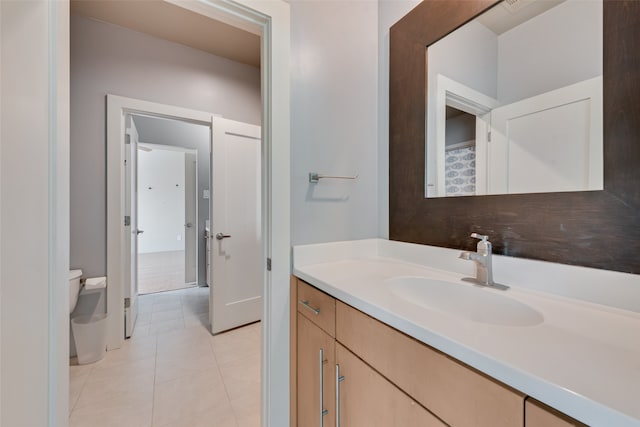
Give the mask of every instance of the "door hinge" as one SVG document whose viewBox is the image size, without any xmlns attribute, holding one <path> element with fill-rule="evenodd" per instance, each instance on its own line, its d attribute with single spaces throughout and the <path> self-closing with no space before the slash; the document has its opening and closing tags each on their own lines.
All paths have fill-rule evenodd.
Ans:
<svg viewBox="0 0 640 427">
<path fill-rule="evenodd" d="M 131 304 L 131 299 L 127 297 L 127 298 L 124 299 L 124 307 L 125 309 L 130 308 Z"/>
<path fill-rule="evenodd" d="M 127 134 L 125 134 L 125 144 L 130 144 L 131 142 L 131 135 Z"/>
<path fill-rule="evenodd" d="M 492 135 L 491 131 L 488 131 L 487 134 L 487 141 L 490 142 L 491 142 L 491 133 Z"/>
<path fill-rule="evenodd" d="M 129 216 L 125 216 L 124 219 L 124 226 L 130 226 L 131 224 L 131 217 Z"/>
<path fill-rule="evenodd" d="M 271 271 L 272 269 L 272 262 L 271 258 L 267 258 L 267 264 L 266 262 L 267 267 L 267 271 Z"/>
</svg>

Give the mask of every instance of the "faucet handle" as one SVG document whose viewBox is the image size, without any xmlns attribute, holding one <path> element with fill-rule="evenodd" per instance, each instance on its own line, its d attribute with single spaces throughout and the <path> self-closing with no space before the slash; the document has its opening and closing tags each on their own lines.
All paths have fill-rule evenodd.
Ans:
<svg viewBox="0 0 640 427">
<path fill-rule="evenodd" d="M 484 242 L 488 241 L 489 236 L 487 235 L 481 235 L 475 232 L 470 235 L 473 238 L 480 239 Z"/>
</svg>

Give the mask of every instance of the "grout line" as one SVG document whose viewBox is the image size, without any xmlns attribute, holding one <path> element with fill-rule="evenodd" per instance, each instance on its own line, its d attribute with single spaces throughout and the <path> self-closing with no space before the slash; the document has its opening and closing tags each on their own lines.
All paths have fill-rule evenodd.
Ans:
<svg viewBox="0 0 640 427">
<path fill-rule="evenodd" d="M 153 427 L 154 414 L 155 410 L 155 404 L 156 382 L 157 376 L 158 354 L 158 339 L 157 334 L 155 337 L 154 366 L 153 389 L 151 403 L 151 417 L 149 425 L 151 427 Z"/>
</svg>

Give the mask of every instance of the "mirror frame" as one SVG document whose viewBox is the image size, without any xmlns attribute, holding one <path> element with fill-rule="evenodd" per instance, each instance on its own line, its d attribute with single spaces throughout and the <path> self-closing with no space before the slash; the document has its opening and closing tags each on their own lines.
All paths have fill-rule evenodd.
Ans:
<svg viewBox="0 0 640 427">
<path fill-rule="evenodd" d="M 498 3 L 494 0 L 425 0 L 390 28 L 389 135 L 389 238 L 393 240 L 451 248 L 474 250 L 476 242 L 468 236 L 473 232 L 489 235 L 497 254 L 640 274 L 640 79 L 640 3 L 636 0 L 603 0 L 603 27 L 604 191 L 474 196 L 447 198 L 425 198 L 425 183 L 427 47 Z"/>
</svg>

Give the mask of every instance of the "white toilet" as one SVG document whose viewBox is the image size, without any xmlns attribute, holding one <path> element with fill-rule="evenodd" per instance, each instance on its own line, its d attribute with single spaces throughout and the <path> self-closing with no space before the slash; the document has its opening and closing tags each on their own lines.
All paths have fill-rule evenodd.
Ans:
<svg viewBox="0 0 640 427">
<path fill-rule="evenodd" d="M 75 308 L 77 303 L 80 290 L 81 286 L 80 279 L 82 275 L 82 270 L 69 270 L 69 314 L 71 314 Z"/>
</svg>

